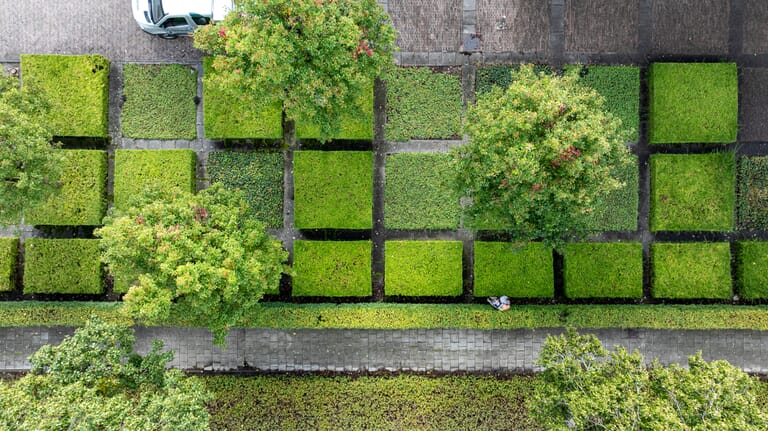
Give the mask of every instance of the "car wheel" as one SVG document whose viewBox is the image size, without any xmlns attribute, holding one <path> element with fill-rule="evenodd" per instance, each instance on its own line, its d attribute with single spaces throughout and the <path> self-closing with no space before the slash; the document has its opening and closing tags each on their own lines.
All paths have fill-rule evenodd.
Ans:
<svg viewBox="0 0 768 431">
<path fill-rule="evenodd" d="M 171 34 L 162 34 L 158 35 L 160 38 L 168 40 L 176 39 L 178 36 L 179 35 Z"/>
</svg>

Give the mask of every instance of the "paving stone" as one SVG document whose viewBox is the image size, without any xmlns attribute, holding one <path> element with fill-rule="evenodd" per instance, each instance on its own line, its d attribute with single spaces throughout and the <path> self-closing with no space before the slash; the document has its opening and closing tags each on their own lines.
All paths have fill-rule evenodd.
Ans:
<svg viewBox="0 0 768 431">
<path fill-rule="evenodd" d="M 652 53 L 657 54 L 715 55 L 728 53 L 729 21 L 730 4 L 729 0 L 653 0 L 652 5 Z"/>
<path fill-rule="evenodd" d="M 543 53 L 547 51 L 549 39 L 549 24 L 550 4 L 549 0 L 477 0 L 477 32 L 482 34 L 482 52 L 507 52 L 505 51 Z"/>
<path fill-rule="evenodd" d="M 388 11 L 394 26 L 398 31 L 397 45 L 402 51 L 423 52 L 457 52 L 461 43 L 462 0 L 390 0 L 388 4 Z"/>
<path fill-rule="evenodd" d="M 639 2 L 618 2 L 614 0 L 565 0 L 565 18 L 564 22 L 565 42 L 565 51 L 580 53 L 633 53 L 637 51 L 638 43 Z"/>
<path fill-rule="evenodd" d="M 768 24 L 768 1 L 762 0 L 744 0 L 744 10 L 743 43 L 742 52 L 745 54 L 768 54 Z"/>
<path fill-rule="evenodd" d="M 766 110 L 766 101 L 768 101 L 768 68 L 744 68 L 741 72 L 739 86 L 740 120 L 738 141 L 768 141 L 768 110 Z"/>
</svg>

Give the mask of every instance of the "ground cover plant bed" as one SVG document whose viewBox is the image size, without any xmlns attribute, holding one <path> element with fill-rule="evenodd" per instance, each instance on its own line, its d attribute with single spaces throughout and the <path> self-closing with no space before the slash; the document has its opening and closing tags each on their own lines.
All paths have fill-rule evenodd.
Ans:
<svg viewBox="0 0 768 431">
<path fill-rule="evenodd" d="M 25 241 L 24 293 L 85 294 L 102 294 L 104 289 L 101 269 L 99 241 L 92 239 L 53 239 L 31 238 Z"/>
<path fill-rule="evenodd" d="M 371 229 L 372 223 L 373 176 L 373 153 L 360 151 L 296 151 L 294 155 L 294 172 L 295 226 L 301 229 L 327 228 L 348 229 Z"/>
<path fill-rule="evenodd" d="M 41 88 L 52 105 L 47 117 L 52 127 L 54 135 L 61 136 L 94 137 L 108 137 L 108 100 L 110 63 L 105 57 L 98 55 L 67 56 L 61 55 L 21 55 L 21 66 L 24 85 L 31 85 Z"/>
<path fill-rule="evenodd" d="M 115 154 L 114 183 L 114 205 L 118 208 L 126 208 L 132 196 L 136 195 L 149 185 L 157 185 L 165 189 L 177 188 L 181 190 L 194 193 L 196 188 L 195 183 L 196 153 L 192 150 L 116 150 Z"/>
<path fill-rule="evenodd" d="M 340 129 L 332 137 L 333 139 L 354 140 L 369 140 L 373 139 L 373 83 L 371 82 L 366 91 L 358 96 L 356 102 L 359 112 L 355 110 L 351 110 L 340 115 Z M 317 139 L 321 137 L 320 128 L 317 124 L 309 124 L 302 122 L 296 122 L 296 137 L 300 139 Z"/>
<path fill-rule="evenodd" d="M 643 272 L 642 243 L 568 243 L 565 248 L 564 271 L 565 295 L 569 298 L 641 298 L 643 294 L 642 278 Z"/>
<path fill-rule="evenodd" d="M 650 159 L 651 179 L 651 199 L 650 226 L 652 231 L 731 231 L 734 225 L 735 187 L 735 159 L 733 153 L 724 152 L 705 154 L 653 154 Z"/>
<path fill-rule="evenodd" d="M 121 129 L 124 136 L 132 138 L 161 139 L 196 139 L 196 121 L 197 107 L 195 101 L 197 93 L 197 70 L 193 67 L 175 64 L 161 65 L 126 64 L 123 68 L 123 101 L 121 116 Z"/>
<path fill-rule="evenodd" d="M 632 156 L 632 162 L 624 166 L 614 167 L 612 175 L 624 183 L 623 187 L 600 198 L 596 201 L 594 210 L 588 217 L 588 225 L 590 230 L 597 231 L 633 231 L 637 229 L 638 217 L 638 194 L 639 174 L 637 157 Z"/>
<path fill-rule="evenodd" d="M 79 226 L 83 225 L 92 226 L 100 225 L 106 211 L 107 155 L 106 151 L 96 150 L 61 150 L 65 156 L 65 163 L 64 172 L 60 180 L 61 188 L 43 204 L 35 208 L 25 215 L 25 223 L 32 225 L 71 226 Z"/>
<path fill-rule="evenodd" d="M 768 242 L 748 241 L 737 242 L 737 256 L 736 260 L 737 270 L 737 284 L 739 296 L 744 299 L 764 299 L 768 298 L 768 262 Z"/>
<path fill-rule="evenodd" d="M 7 237 L 8 238 L 0 238 L 0 292 L 9 292 L 15 290 L 15 279 L 17 264 L 17 260 L 19 245 L 19 239 Z"/>
<path fill-rule="evenodd" d="M 294 259 L 293 296 L 361 297 L 366 297 L 372 295 L 371 266 L 371 241 L 295 241 L 294 246 Z"/>
<path fill-rule="evenodd" d="M 463 290 L 462 271 L 462 256 L 463 244 L 459 241 L 387 241 L 385 245 L 385 294 L 389 296 L 395 295 L 410 296 L 460 296 Z"/>
<path fill-rule="evenodd" d="M 552 250 L 540 243 L 530 243 L 522 247 L 516 248 L 514 244 L 499 242 L 485 242 L 475 241 L 474 246 L 474 296 L 479 297 L 504 295 L 515 298 L 551 298 L 554 294 L 554 279 Z"/>
<path fill-rule="evenodd" d="M 283 174 L 283 166 L 284 160 L 282 152 L 273 152 L 251 151 L 244 152 L 234 151 L 217 151 L 210 153 L 208 157 L 207 172 L 211 183 L 220 182 L 228 189 L 238 189 L 242 191 L 250 206 L 250 214 L 256 219 L 263 222 L 270 228 L 280 228 L 283 224 L 283 195 L 284 191 Z"/>
<path fill-rule="evenodd" d="M 652 63 L 649 68 L 648 78 L 649 94 L 649 144 L 673 143 L 729 143 L 735 141 L 738 127 L 738 85 L 737 68 L 735 63 Z"/>
<path fill-rule="evenodd" d="M 519 66 L 505 65 L 485 65 L 487 66 L 478 67 L 476 71 L 475 86 L 476 94 L 479 96 L 491 91 L 493 87 L 497 86 L 505 90 L 512 83 L 511 70 L 517 70 Z M 550 66 L 536 64 L 533 69 L 537 74 L 542 73 L 552 73 Z"/>
<path fill-rule="evenodd" d="M 655 298 L 680 299 L 702 298 L 713 299 L 730 299 L 733 295 L 731 276 L 731 262 L 730 245 L 726 243 L 655 243 L 650 246 L 653 271 L 652 291 Z"/>
<path fill-rule="evenodd" d="M 210 139 L 227 139 L 250 138 L 275 139 L 282 138 L 283 134 L 282 123 L 282 103 L 278 100 L 255 101 L 245 95 L 235 95 L 221 89 L 211 80 L 203 77 L 203 108 L 205 136 Z M 212 57 L 205 57 L 203 61 L 204 69 L 204 75 L 212 75 Z"/>
<path fill-rule="evenodd" d="M 747 230 L 768 230 L 768 157 L 743 157 L 739 159 L 737 179 L 738 183 L 738 198 L 737 215 L 739 228 Z"/>
<path fill-rule="evenodd" d="M 387 113 L 386 136 L 387 140 L 402 141 L 413 139 L 449 139 L 456 138 L 461 134 L 462 111 L 462 91 L 460 75 L 456 72 L 444 73 L 433 71 L 425 67 L 397 67 L 386 76 L 387 94 Z"/>
<path fill-rule="evenodd" d="M 452 184 L 451 156 L 447 154 L 413 153 L 403 153 L 388 156 L 386 160 L 385 215 L 385 226 L 390 229 L 457 229 L 461 209 L 458 194 L 453 191 Z"/>
</svg>

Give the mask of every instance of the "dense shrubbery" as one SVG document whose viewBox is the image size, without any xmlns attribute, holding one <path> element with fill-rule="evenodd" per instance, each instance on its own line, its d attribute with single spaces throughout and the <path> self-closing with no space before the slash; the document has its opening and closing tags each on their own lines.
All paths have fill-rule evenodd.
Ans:
<svg viewBox="0 0 768 431">
<path fill-rule="evenodd" d="M 612 176 L 623 183 L 622 187 L 596 199 L 595 209 L 587 216 L 587 225 L 589 230 L 596 231 L 633 231 L 637 229 L 638 223 L 638 200 L 639 174 L 637 157 L 631 156 L 631 163 L 612 167 Z"/>
<path fill-rule="evenodd" d="M 15 278 L 17 267 L 17 260 L 19 244 L 19 238 L 0 238 L 0 292 L 4 292 L 13 291 L 15 288 Z"/>
<path fill-rule="evenodd" d="M 101 294 L 104 288 L 101 267 L 101 254 L 98 240 L 90 239 L 53 239 L 32 238 L 25 240 L 24 293 L 90 294 Z"/>
<path fill-rule="evenodd" d="M 490 65 L 479 67 L 476 72 L 475 89 L 478 96 L 489 92 L 495 87 L 499 87 L 503 89 L 507 88 L 512 82 L 512 71 L 518 71 L 520 66 L 502 65 Z M 535 73 L 545 73 L 549 74 L 553 72 L 549 66 L 537 64 L 533 66 Z"/>
<path fill-rule="evenodd" d="M 362 93 L 356 98 L 354 108 L 348 109 L 341 113 L 340 117 L 338 130 L 325 137 L 326 138 L 354 140 L 369 140 L 373 138 L 373 84 L 372 81 L 363 88 Z M 300 139 L 320 139 L 324 138 L 321 127 L 316 124 L 299 122 L 296 125 L 296 137 Z"/>
<path fill-rule="evenodd" d="M 690 298 L 714 298 L 729 299 L 733 296 L 730 265 L 731 261 L 730 247 L 728 243 L 653 243 L 651 247 L 651 252 L 653 272 L 653 297 L 660 298 L 685 299 Z"/>
<path fill-rule="evenodd" d="M 395 295 L 412 296 L 460 296 L 463 290 L 462 273 L 462 254 L 463 246 L 460 241 L 387 241 L 385 245 L 386 254 L 385 269 L 385 293 L 389 296 Z"/>
<path fill-rule="evenodd" d="M 497 242 L 483 242 L 475 241 L 474 246 L 474 296 L 499 296 L 504 295 L 516 298 L 553 298 L 554 290 L 553 259 L 551 249 L 540 243 L 530 243 L 521 248 L 515 248 L 514 244 Z"/>
<path fill-rule="evenodd" d="M 758 229 L 763 230 L 768 229 L 768 157 L 741 157 L 738 163 L 738 204 L 737 208 L 739 229 Z"/>
<path fill-rule="evenodd" d="M 167 190 L 176 188 L 185 191 L 194 192 L 196 188 L 195 182 L 196 154 L 193 150 L 117 150 L 115 154 L 114 183 L 114 206 L 119 209 L 126 209 L 132 197 L 139 195 L 148 185 L 155 185 Z"/>
<path fill-rule="evenodd" d="M 741 297 L 745 299 L 768 299 L 768 261 L 768 242 L 748 241 L 737 242 L 737 254 L 736 259 L 738 292 Z"/>
<path fill-rule="evenodd" d="M 371 241 L 295 241 L 294 246 L 294 261 L 293 296 L 342 296 L 361 297 L 370 296 L 372 287 L 371 274 Z"/>
<path fill-rule="evenodd" d="M 568 243 L 565 250 L 564 271 L 565 293 L 567 298 L 640 298 L 643 294 L 642 280 L 643 276 L 642 245 L 638 243 Z"/>
</svg>

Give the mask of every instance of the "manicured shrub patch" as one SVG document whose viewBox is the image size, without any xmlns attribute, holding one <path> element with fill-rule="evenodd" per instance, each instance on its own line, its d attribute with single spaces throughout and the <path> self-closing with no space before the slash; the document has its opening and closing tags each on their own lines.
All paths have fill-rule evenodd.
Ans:
<svg viewBox="0 0 768 431">
<path fill-rule="evenodd" d="M 92 294 L 103 294 L 103 287 L 100 258 L 101 253 L 98 240 L 92 239 L 52 239 L 30 238 L 25 243 L 24 288 L 24 293 Z"/>
<path fill-rule="evenodd" d="M 764 299 L 768 298 L 768 242 L 749 241 L 737 242 L 737 257 L 736 261 L 737 269 L 737 282 L 738 292 L 741 297 L 745 299 Z"/>
<path fill-rule="evenodd" d="M 186 191 L 195 192 L 195 184 L 196 154 L 193 150 L 116 150 L 115 156 L 114 181 L 114 203 L 117 208 L 124 208 L 129 202 L 131 197 L 139 193 L 150 184 L 159 184 L 166 189 L 177 188 Z"/>
<path fill-rule="evenodd" d="M 211 183 L 221 182 L 229 189 L 238 189 L 242 191 L 250 206 L 250 212 L 254 218 L 263 222 L 269 227 L 278 228 L 283 225 L 283 196 L 284 192 L 283 171 L 283 154 L 279 152 L 266 152 L 252 151 L 246 152 L 219 151 L 209 153 L 207 171 Z"/>
<path fill-rule="evenodd" d="M 293 296 L 322 296 L 337 297 L 341 296 L 360 297 L 372 296 L 371 263 L 371 241 L 295 241 L 294 246 L 294 261 Z"/>
<path fill-rule="evenodd" d="M 372 173 L 373 160 L 371 152 L 325 151 L 296 151 L 294 155 L 294 174 L 295 224 L 297 228 L 306 228 L 370 229 L 372 223 L 373 178 Z"/>
<path fill-rule="evenodd" d="M 733 229 L 734 223 L 735 187 L 735 161 L 733 153 L 712 153 L 710 154 L 659 154 L 651 156 L 651 201 L 650 224 L 652 230 L 657 231 L 663 230 L 672 231 L 690 230 L 709 231 L 728 231 Z"/>
<path fill-rule="evenodd" d="M 729 243 L 656 243 L 651 245 L 651 254 L 653 270 L 653 296 L 657 298 L 685 299 L 692 298 L 713 298 L 728 299 L 732 297 L 732 287 L 730 263 L 731 259 Z"/>
<path fill-rule="evenodd" d="M 463 246 L 460 241 L 387 241 L 385 247 L 385 295 L 421 296 L 460 296 L 463 290 L 462 269 L 462 254 Z"/>
<path fill-rule="evenodd" d="M 737 68 L 735 63 L 653 63 L 649 69 L 649 142 L 653 144 L 666 143 L 727 143 L 735 141 L 738 127 L 738 85 Z"/>
<path fill-rule="evenodd" d="M 450 167 L 451 156 L 446 154 L 414 153 L 402 153 L 389 156 L 386 162 L 385 219 L 386 228 L 395 229 L 455 229 L 458 225 L 460 212 L 459 195 L 452 190 L 452 171 Z"/>
<path fill-rule="evenodd" d="M 403 141 L 414 138 L 429 139 L 449 139 L 458 136 L 461 132 L 462 110 L 462 91 L 460 75 L 434 72 L 424 67 L 410 68 L 398 67 L 387 76 L 387 113 L 386 136 L 388 140 Z"/>
<path fill-rule="evenodd" d="M 345 112 L 341 116 L 341 128 L 332 138 L 336 139 L 359 140 L 368 140 L 373 139 L 373 83 L 371 82 L 367 90 L 357 98 L 357 105 L 362 111 L 362 115 L 356 111 Z M 296 122 L 296 137 L 302 139 L 316 139 L 320 137 L 320 127 L 315 124 L 311 124 Z"/>
<path fill-rule="evenodd" d="M 589 215 L 588 223 L 590 230 L 599 231 L 633 231 L 637 229 L 638 215 L 638 192 L 639 176 L 637 157 L 632 156 L 632 163 L 619 167 L 614 167 L 613 176 L 619 179 L 624 183 L 624 187 L 614 191 L 598 200 L 595 206 L 595 211 Z"/>
<path fill-rule="evenodd" d="M 492 65 L 477 68 L 475 82 L 476 93 L 478 96 L 485 93 L 490 92 L 493 87 L 497 86 L 505 89 L 512 83 L 511 70 L 517 70 L 519 66 L 503 65 Z M 543 65 L 534 65 L 534 70 L 537 74 L 542 73 L 551 73 L 549 66 Z"/>
<path fill-rule="evenodd" d="M 205 136 L 210 139 L 243 138 L 254 138 L 275 139 L 282 138 L 282 103 L 278 100 L 255 101 L 246 95 L 235 95 L 220 88 L 210 79 L 203 77 L 203 107 Z M 211 76 L 213 57 L 207 57 L 203 59 L 204 69 L 204 75 Z"/>
<path fill-rule="evenodd" d="M 475 297 L 484 296 L 500 296 L 504 295 L 517 298 L 551 298 L 554 293 L 554 282 L 552 250 L 539 243 L 530 243 L 521 248 L 517 249 L 511 243 L 475 241 L 474 246 L 474 293 Z"/>
<path fill-rule="evenodd" d="M 52 125 L 54 134 L 58 136 L 108 137 L 108 100 L 110 63 L 105 57 L 98 55 L 67 56 L 59 55 L 21 55 L 21 66 L 24 85 L 33 85 L 41 88 L 48 98 L 51 104 L 48 120 Z"/>
<path fill-rule="evenodd" d="M 7 292 L 15 290 L 15 277 L 17 265 L 17 261 L 19 242 L 19 238 L 0 238 L 0 292 Z"/>
<path fill-rule="evenodd" d="M 196 117 L 197 109 L 194 99 L 197 94 L 197 72 L 195 68 L 176 64 L 168 65 L 152 65 L 126 64 L 123 69 L 123 96 L 125 101 L 122 107 L 121 121 L 122 133 L 125 137 L 136 138 L 161 139 L 196 139 Z"/>
<path fill-rule="evenodd" d="M 768 230 L 768 157 L 741 157 L 738 164 L 738 202 L 737 211 L 739 228 L 749 230 Z"/>
<path fill-rule="evenodd" d="M 60 181 L 62 187 L 43 204 L 32 210 L 24 217 L 27 223 L 33 225 L 46 225 L 67 226 L 88 225 L 93 226 L 101 224 L 106 208 L 107 156 L 106 151 L 94 150 L 62 150 L 65 155 L 65 167 L 63 175 Z"/>
<path fill-rule="evenodd" d="M 642 245 L 638 243 L 568 243 L 565 250 L 564 270 L 565 295 L 569 298 L 641 298 L 643 294 L 642 280 L 643 274 Z"/>
</svg>

